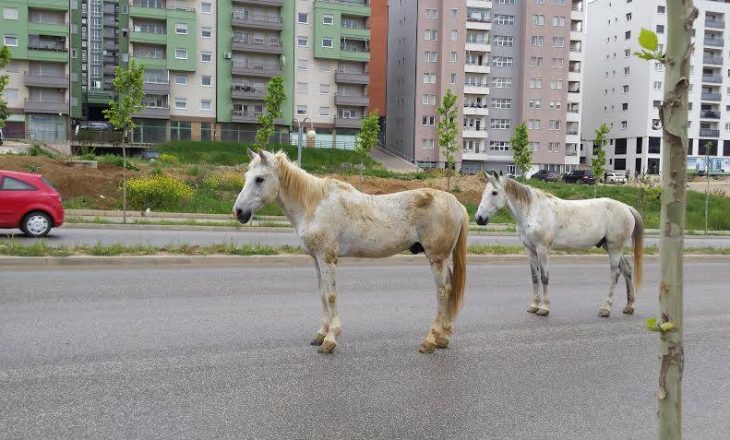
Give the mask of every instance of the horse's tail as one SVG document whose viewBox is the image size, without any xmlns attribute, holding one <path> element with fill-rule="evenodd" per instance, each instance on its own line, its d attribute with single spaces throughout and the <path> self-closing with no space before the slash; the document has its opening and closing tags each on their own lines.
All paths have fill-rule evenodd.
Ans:
<svg viewBox="0 0 730 440">
<path fill-rule="evenodd" d="M 459 204 L 463 212 L 463 218 L 457 242 L 452 252 L 453 266 L 453 270 L 451 280 L 451 290 L 449 296 L 449 312 L 452 320 L 456 317 L 462 302 L 464 294 L 466 281 L 466 269 L 467 239 L 469 224 L 469 216 L 467 211 L 463 205 Z"/>
<path fill-rule="evenodd" d="M 643 259 L 644 247 L 643 242 L 644 232 L 643 221 L 639 212 L 632 207 L 630 209 L 635 221 L 634 229 L 632 234 L 633 244 L 634 268 L 634 276 L 636 291 L 640 288 L 642 282 L 643 270 Z"/>
</svg>

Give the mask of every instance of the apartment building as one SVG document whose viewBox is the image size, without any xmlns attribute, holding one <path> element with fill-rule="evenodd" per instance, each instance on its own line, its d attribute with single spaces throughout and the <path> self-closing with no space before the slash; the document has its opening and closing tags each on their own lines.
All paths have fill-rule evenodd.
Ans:
<svg viewBox="0 0 730 440">
<path fill-rule="evenodd" d="M 370 75 L 368 93 L 369 97 L 369 111 L 375 111 L 380 115 L 381 125 L 381 137 L 384 138 L 384 128 L 386 109 L 387 77 L 388 13 L 388 0 L 370 0 L 371 11 L 370 22 L 370 49 L 371 53 L 369 65 L 369 73 Z"/>
<path fill-rule="evenodd" d="M 443 166 L 443 158 L 438 151 L 436 130 L 437 118 L 430 120 L 429 107 L 435 108 L 447 87 L 460 94 L 460 118 L 463 122 L 460 160 L 462 171 L 472 173 L 480 169 L 499 170 L 509 174 L 515 172 L 509 141 L 515 126 L 524 121 L 528 126 L 533 154 L 533 168 L 566 171 L 578 166 L 579 128 L 581 112 L 584 8 L 581 0 L 542 0 L 526 2 L 511 0 L 467 0 L 465 5 L 461 3 L 418 1 L 418 18 L 413 16 L 413 4 L 391 0 L 389 26 L 387 146 L 422 166 Z M 428 81 L 431 93 L 422 91 L 421 71 L 430 64 L 442 66 L 442 75 L 423 77 L 423 82 Z M 442 22 L 441 29 L 436 29 L 435 21 Z M 448 41 L 438 43 L 439 34 Z"/>
<path fill-rule="evenodd" d="M 587 38 L 586 102 L 591 103 L 584 114 L 582 138 L 584 143 L 582 160 L 589 163 L 596 128 L 603 123 L 609 125 L 607 152 L 607 169 L 635 174 L 658 174 L 661 170 L 662 135 L 657 107 L 663 99 L 664 73 L 662 64 L 641 60 L 632 54 L 639 49 L 637 38 L 642 27 L 649 28 L 657 33 L 662 46 L 666 45 L 666 1 L 620 1 L 598 0 L 588 5 L 588 19 L 590 23 Z M 711 165 L 718 171 L 730 172 L 730 65 L 725 44 L 726 19 L 730 16 L 730 1 L 695 0 L 695 6 L 701 11 L 694 23 L 694 51 L 691 57 L 688 134 L 689 138 L 688 154 L 690 163 L 704 170 L 706 154 L 713 158 Z"/>
<path fill-rule="evenodd" d="M 27 132 L 34 138 L 52 143 L 67 141 L 69 133 L 69 36 L 68 30 L 69 8 L 68 2 L 48 0 L 0 0 L 0 37 L 4 45 L 10 48 L 13 59 L 7 69 L 9 83 L 6 88 L 6 97 L 8 104 L 9 117 L 3 130 L 6 137 L 25 137 Z"/>
<path fill-rule="evenodd" d="M 355 141 L 369 104 L 368 88 L 369 78 L 368 64 L 370 60 L 370 8 L 367 0 L 316 0 L 312 2 L 297 2 L 295 36 L 295 81 L 293 99 L 296 119 L 303 120 L 308 116 L 317 130 L 317 146 L 351 149 L 355 148 Z"/>
</svg>

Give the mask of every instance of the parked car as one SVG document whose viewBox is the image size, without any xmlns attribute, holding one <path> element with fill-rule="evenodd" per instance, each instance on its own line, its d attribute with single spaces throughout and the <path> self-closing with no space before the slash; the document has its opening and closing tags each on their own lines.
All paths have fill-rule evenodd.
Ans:
<svg viewBox="0 0 730 440">
<path fill-rule="evenodd" d="M 563 177 L 563 181 L 570 183 L 591 184 L 595 184 L 595 179 L 591 170 L 574 170 L 567 174 Z"/>
<path fill-rule="evenodd" d="M 12 229 L 20 228 L 25 235 L 32 237 L 45 237 L 53 227 L 58 227 L 63 224 L 65 213 L 63 208 L 61 195 L 46 178 L 41 175 L 0 170 L 0 228 Z"/>
<path fill-rule="evenodd" d="M 146 149 L 148 150 L 144 150 L 141 154 L 141 158 L 145 160 L 153 161 L 157 160 L 160 156 L 160 152 L 156 150 L 150 149 Z"/>
<path fill-rule="evenodd" d="M 621 173 L 611 172 L 607 172 L 604 181 L 609 184 L 625 184 L 627 181 L 626 175 Z"/>
<path fill-rule="evenodd" d="M 529 178 L 533 179 L 545 181 L 556 182 L 560 180 L 561 176 L 557 171 L 549 171 L 544 169 L 536 172 Z"/>
</svg>

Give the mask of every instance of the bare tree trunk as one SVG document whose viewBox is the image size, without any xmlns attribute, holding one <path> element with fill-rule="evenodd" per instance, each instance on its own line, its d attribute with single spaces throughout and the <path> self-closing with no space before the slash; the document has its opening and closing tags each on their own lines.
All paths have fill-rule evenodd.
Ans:
<svg viewBox="0 0 730 440">
<path fill-rule="evenodd" d="M 658 397 L 658 439 L 681 440 L 681 387 L 684 363 L 683 332 L 683 250 L 685 223 L 688 128 L 688 92 L 690 73 L 691 37 L 692 25 L 697 13 L 692 0 L 667 0 L 667 50 L 665 58 L 665 77 L 664 100 L 660 108 L 660 116 L 663 127 L 661 217 L 660 223 L 661 235 L 661 282 L 659 290 L 660 313 L 659 324 L 671 323 L 673 328 L 659 333 L 660 364 Z"/>
</svg>

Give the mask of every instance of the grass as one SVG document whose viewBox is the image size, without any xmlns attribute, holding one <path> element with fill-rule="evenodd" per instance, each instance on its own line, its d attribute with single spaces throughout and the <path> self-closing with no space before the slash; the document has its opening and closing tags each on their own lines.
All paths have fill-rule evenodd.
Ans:
<svg viewBox="0 0 730 440">
<path fill-rule="evenodd" d="M 238 245 L 234 243 L 223 243 L 200 246 L 187 244 L 173 244 L 161 246 L 143 245 L 125 245 L 120 243 L 105 245 L 99 243 L 92 246 L 85 245 L 67 246 L 49 246 L 46 242 L 41 240 L 29 245 L 23 245 L 13 241 L 0 244 L 0 255 L 5 256 L 36 257 L 66 257 L 75 255 L 79 256 L 139 256 L 162 255 L 184 255 L 195 256 L 218 255 L 256 256 L 279 255 L 299 255 L 305 253 L 300 246 L 274 246 L 254 244 Z M 524 247 L 520 246 L 498 245 L 473 245 L 468 247 L 468 253 L 474 255 L 525 255 Z M 683 252 L 687 255 L 730 255 L 730 248 L 708 247 L 701 248 L 686 248 Z M 552 255 L 601 255 L 606 253 L 603 249 L 592 248 L 582 251 L 554 251 Z M 660 252 L 657 246 L 649 246 L 644 249 L 644 255 L 656 255 Z M 631 250 L 627 248 L 624 253 L 630 254 Z"/>
</svg>

